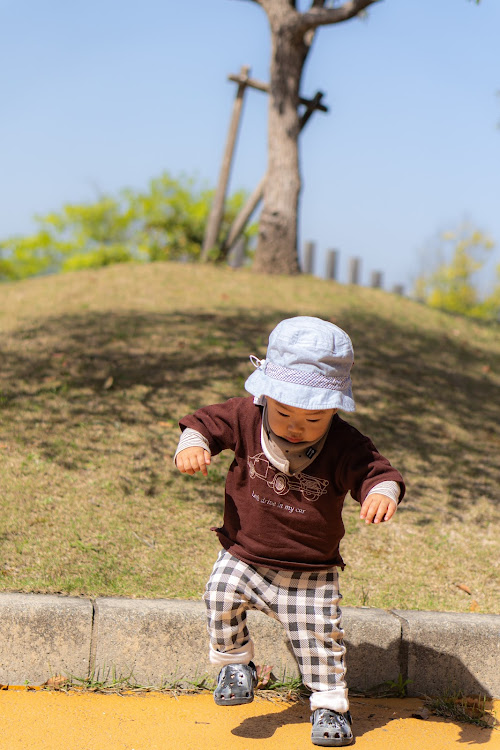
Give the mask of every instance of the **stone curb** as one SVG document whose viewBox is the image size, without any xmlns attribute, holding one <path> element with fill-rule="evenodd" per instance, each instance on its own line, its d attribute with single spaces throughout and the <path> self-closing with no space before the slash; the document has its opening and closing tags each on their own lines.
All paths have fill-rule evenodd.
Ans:
<svg viewBox="0 0 500 750">
<path fill-rule="evenodd" d="M 202 602 L 178 600 L 137 600 L 114 598 L 89 599 L 35 594 L 0 594 L 0 684 L 42 684 L 57 673 L 84 679 L 92 675 L 102 681 L 128 677 L 137 684 L 158 687 L 167 683 L 196 681 L 204 675 L 215 677 L 217 670 L 208 665 L 204 606 Z M 407 681 L 408 695 L 436 695 L 449 691 L 500 698 L 500 615 L 444 613 L 345 607 L 343 613 L 348 668 L 347 675 L 349 688 L 363 692 L 388 681 Z M 282 627 L 276 621 L 252 610 L 248 615 L 249 628 L 255 642 L 257 663 L 272 665 L 276 677 L 297 677 L 299 672 Z"/>
</svg>

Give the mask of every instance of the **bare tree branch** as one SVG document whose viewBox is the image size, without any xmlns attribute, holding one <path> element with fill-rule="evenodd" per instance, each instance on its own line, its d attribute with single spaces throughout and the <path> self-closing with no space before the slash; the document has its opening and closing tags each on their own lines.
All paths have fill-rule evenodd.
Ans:
<svg viewBox="0 0 500 750">
<path fill-rule="evenodd" d="M 337 8 L 323 8 L 323 3 L 319 3 L 314 0 L 312 7 L 309 11 L 301 13 L 297 21 L 299 29 L 303 33 L 308 29 L 316 28 L 322 25 L 329 25 L 345 21 L 355 17 L 362 11 L 379 0 L 350 0 Z"/>
</svg>

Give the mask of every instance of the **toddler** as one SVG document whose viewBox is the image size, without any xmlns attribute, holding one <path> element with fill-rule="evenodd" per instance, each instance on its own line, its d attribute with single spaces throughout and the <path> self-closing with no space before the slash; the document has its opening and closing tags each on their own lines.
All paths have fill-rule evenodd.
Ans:
<svg viewBox="0 0 500 750">
<path fill-rule="evenodd" d="M 402 477 L 377 450 L 370 439 L 339 417 L 337 411 L 354 412 L 350 373 L 354 358 L 350 337 L 336 325 L 314 317 L 301 316 L 281 321 L 270 335 L 266 359 L 250 358 L 256 369 L 245 382 L 245 389 L 253 396 L 228 399 L 225 403 L 205 407 L 179 421 L 182 433 L 175 456 L 176 467 L 185 474 L 206 473 L 212 456 L 228 448 L 235 454 L 226 479 L 223 526 L 215 529 L 222 547 L 207 584 L 204 599 L 207 609 L 210 663 L 221 666 L 214 695 L 217 704 L 226 706 L 252 702 L 256 683 L 254 648 L 246 623 L 246 610 L 255 608 L 280 621 L 285 628 L 305 685 L 311 690 L 312 743 L 316 745 L 337 746 L 352 744 L 353 736 L 345 674 L 343 635 L 337 570 L 345 567 L 338 547 L 344 534 L 341 511 L 347 491 L 361 504 L 360 518 L 375 525 L 392 518 L 405 491 Z"/>
</svg>

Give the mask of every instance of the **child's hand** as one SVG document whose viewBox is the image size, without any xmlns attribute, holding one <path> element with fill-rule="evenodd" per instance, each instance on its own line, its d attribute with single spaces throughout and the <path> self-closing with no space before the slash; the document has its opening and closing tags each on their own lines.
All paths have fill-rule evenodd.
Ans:
<svg viewBox="0 0 500 750">
<path fill-rule="evenodd" d="M 361 507 L 360 518 L 365 520 L 368 524 L 372 522 L 376 524 L 381 522 L 390 520 L 395 513 L 397 509 L 396 503 L 386 496 L 378 493 L 373 493 L 366 498 Z"/>
<path fill-rule="evenodd" d="M 202 448 L 197 446 L 189 447 L 179 452 L 176 458 L 176 465 L 180 472 L 193 475 L 200 470 L 204 476 L 208 476 L 207 466 L 211 461 L 210 453 Z"/>
</svg>

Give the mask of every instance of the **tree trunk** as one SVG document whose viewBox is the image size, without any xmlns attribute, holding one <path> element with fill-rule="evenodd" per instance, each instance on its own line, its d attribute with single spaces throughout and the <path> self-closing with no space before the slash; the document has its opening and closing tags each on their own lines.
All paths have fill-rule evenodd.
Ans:
<svg viewBox="0 0 500 750">
<path fill-rule="evenodd" d="M 258 242 L 254 264 L 254 270 L 266 273 L 281 274 L 294 274 L 299 272 L 297 249 L 297 223 L 299 199 L 301 185 L 298 149 L 298 139 L 300 128 L 298 108 L 299 104 L 299 93 L 302 71 L 310 45 L 293 29 L 298 13 L 287 4 L 286 10 L 283 6 L 278 10 L 266 9 L 271 27 L 272 41 L 268 127 L 268 164 L 263 207 L 260 218 Z"/>
</svg>

